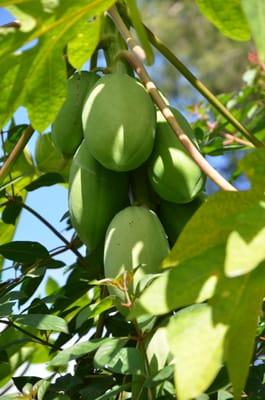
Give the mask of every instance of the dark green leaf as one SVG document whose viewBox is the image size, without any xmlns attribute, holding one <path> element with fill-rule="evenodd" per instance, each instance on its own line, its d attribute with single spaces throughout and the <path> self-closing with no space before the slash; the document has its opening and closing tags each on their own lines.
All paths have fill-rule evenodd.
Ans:
<svg viewBox="0 0 265 400">
<path fill-rule="evenodd" d="M 22 207 L 19 203 L 11 201 L 7 204 L 2 213 L 2 219 L 5 224 L 10 224 L 15 225 L 17 219 L 21 211 Z M 21 199 L 23 198 L 18 198 L 19 201 L 23 200 Z"/>
<path fill-rule="evenodd" d="M 49 257 L 49 252 L 44 246 L 37 242 L 25 241 L 12 241 L 14 242 L 7 243 L 0 246 L 0 254 L 4 257 L 13 261 L 21 263 L 34 263 L 39 260 L 43 258 Z"/>
<path fill-rule="evenodd" d="M 12 310 L 13 310 L 14 303 L 8 302 L 9 303 L 0 304 L 0 317 L 6 317 L 12 314 Z"/>
<path fill-rule="evenodd" d="M 28 383 L 32 384 L 33 385 L 41 379 L 41 378 L 34 376 L 28 376 L 22 377 L 24 376 L 21 376 L 17 377 L 13 377 L 12 379 L 15 385 L 20 392 L 22 392 L 24 386 Z"/>
<path fill-rule="evenodd" d="M 41 187 L 45 187 L 54 185 L 59 183 L 63 183 L 65 181 L 62 175 L 55 173 L 50 172 L 40 176 L 39 178 L 35 180 L 25 187 L 26 190 L 29 191 L 33 191 L 40 188 Z"/>
</svg>

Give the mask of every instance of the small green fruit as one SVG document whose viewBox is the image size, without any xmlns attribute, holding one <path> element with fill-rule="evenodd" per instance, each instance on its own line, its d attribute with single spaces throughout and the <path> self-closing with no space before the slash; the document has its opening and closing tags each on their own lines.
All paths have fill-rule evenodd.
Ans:
<svg viewBox="0 0 265 400">
<path fill-rule="evenodd" d="M 90 252 L 95 249 L 104 238 L 108 225 L 115 214 L 127 204 L 128 182 L 127 175 L 122 173 L 119 174 L 106 169 L 93 158 L 87 149 L 86 145 L 83 141 L 74 156 L 70 170 L 69 189 L 69 209 L 72 223 L 79 237 L 87 246 Z"/>
<path fill-rule="evenodd" d="M 131 206 L 133 207 L 128 207 L 121 211 L 114 217 L 109 226 L 106 234 L 104 250 L 104 269 L 106 278 L 115 279 L 121 276 L 125 271 L 130 272 L 137 268 L 133 279 L 134 285 L 129 287 L 129 292 L 134 291 L 139 280 L 145 274 L 154 274 L 160 272 L 160 265 L 162 261 L 167 255 L 169 251 L 169 246 L 165 232 L 158 218 L 154 212 L 142 207 Z M 114 294 L 124 301 L 124 293 L 119 288 L 110 288 L 110 292 Z"/>
<path fill-rule="evenodd" d="M 155 108 L 150 97 L 143 86 L 136 80 L 125 74 L 114 73 L 103 77 L 98 81 L 85 101 L 82 117 L 85 137 L 92 155 L 99 162 L 107 168 L 117 171 L 128 171 L 136 168 L 144 162 L 150 155 L 154 144 L 156 117 L 155 112 Z"/>
<path fill-rule="evenodd" d="M 85 98 L 99 78 L 96 74 L 91 72 L 81 71 L 82 72 L 76 73 L 69 78 L 67 82 L 67 95 L 66 99 L 58 113 L 52 127 L 52 138 L 59 151 L 66 157 L 72 157 L 83 138 L 82 120 L 81 119 L 83 103 Z"/>
<path fill-rule="evenodd" d="M 153 152 L 148 162 L 148 175 L 153 188 L 160 197 L 165 200 L 176 203 L 187 203 L 193 200 L 203 189 L 205 182 L 205 177 L 200 169 L 187 152 L 183 145 L 179 141 L 163 116 L 159 113 L 157 125 L 156 138 Z M 192 129 L 186 120 L 178 110 L 171 109 L 182 129 L 190 138 L 197 145 Z"/>
</svg>

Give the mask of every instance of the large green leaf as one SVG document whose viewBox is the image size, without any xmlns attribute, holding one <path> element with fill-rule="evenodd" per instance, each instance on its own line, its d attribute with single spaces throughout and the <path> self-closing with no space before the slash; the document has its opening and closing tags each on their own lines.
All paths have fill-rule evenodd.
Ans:
<svg viewBox="0 0 265 400">
<path fill-rule="evenodd" d="M 231 279 L 224 277 L 218 283 L 214 297 L 210 302 L 213 309 L 213 317 L 214 323 L 222 323 L 229 327 L 225 345 L 225 359 L 227 363 L 229 374 L 233 385 L 234 393 L 234 400 L 241 399 L 240 394 L 244 388 L 252 356 L 256 333 L 257 322 L 265 292 L 265 262 L 258 268 L 247 274 Z"/>
<path fill-rule="evenodd" d="M 225 266 L 225 271 L 228 276 L 234 276 L 243 274 L 250 271 L 258 266 L 265 258 L 265 201 L 262 201 L 245 213 L 237 216 L 235 222 L 236 230 L 232 231 L 227 240 Z"/>
<path fill-rule="evenodd" d="M 100 17 L 98 17 L 86 24 L 83 24 L 77 36 L 69 42 L 67 48 L 67 52 L 69 59 L 70 63 L 76 67 L 77 69 L 81 68 L 88 58 L 88 55 L 92 54 L 96 47 L 100 38 L 101 28 L 101 21 Z"/>
<path fill-rule="evenodd" d="M 0 62 L 1 74 L 0 87 L 1 91 L 0 112 L 0 125 L 4 125 L 19 106 L 23 105 L 28 109 L 30 121 L 36 130 L 43 131 L 54 119 L 66 95 L 66 73 L 65 62 L 63 54 L 68 43 L 71 61 L 78 69 L 90 57 L 98 42 L 101 23 L 100 15 L 113 4 L 114 0 L 91 0 L 85 3 L 81 0 L 76 1 L 66 0 L 49 12 L 45 12 L 45 3 L 40 1 L 31 2 L 24 0 L 18 2 L 9 0 L 2 3 L 4 7 L 17 4 L 13 12 L 17 14 L 23 13 L 32 17 L 35 22 L 32 26 L 32 30 L 25 32 L 15 30 L 10 32 L 4 29 L 0 31 Z M 22 45 L 33 47 L 25 51 L 15 53 Z"/>
<path fill-rule="evenodd" d="M 246 15 L 252 34 L 254 39 L 262 62 L 265 62 L 265 26 L 265 4 L 264 0 L 241 0 L 242 7 Z"/>
<path fill-rule="evenodd" d="M 182 310 L 172 317 L 168 327 L 168 336 L 169 346 L 174 358 L 175 373 L 174 373 L 177 396 L 178 400 L 190 400 L 200 395 L 206 390 L 217 374 L 222 365 L 224 339 L 227 329 L 226 325 L 220 322 L 213 321 L 213 315 L 211 307 L 206 304 L 202 304 L 189 307 Z"/>
<path fill-rule="evenodd" d="M 240 0 L 227 0 L 224 4 L 223 0 L 196 0 L 197 3 L 202 13 L 206 15 L 209 20 L 224 34 L 229 37 L 235 40 L 250 40 L 250 33 L 246 18 L 243 12 L 240 4 Z"/>
<path fill-rule="evenodd" d="M 222 269 L 224 257 L 222 247 L 213 247 L 200 256 L 195 257 L 191 260 L 181 263 L 175 268 L 163 273 L 149 285 L 142 295 L 135 303 L 133 310 L 129 316 L 133 318 L 143 313 L 147 313 L 155 315 L 161 315 L 181 307 L 204 301 L 212 297 L 219 274 Z M 208 262 L 204 262 L 206 257 Z"/>
</svg>

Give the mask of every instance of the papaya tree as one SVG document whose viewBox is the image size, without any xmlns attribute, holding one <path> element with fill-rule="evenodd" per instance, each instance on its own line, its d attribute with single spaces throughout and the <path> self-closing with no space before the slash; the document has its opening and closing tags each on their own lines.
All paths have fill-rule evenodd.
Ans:
<svg viewBox="0 0 265 400">
<path fill-rule="evenodd" d="M 0 113 L 1 135 L 0 194 L 0 399 L 49 400 L 156 400 L 187 400 L 264 399 L 265 364 L 264 360 L 265 326 L 264 307 L 265 285 L 265 124 L 264 101 L 265 75 L 265 8 L 263 0 L 226 0 L 193 0 L 194 6 L 225 36 L 240 43 L 255 43 L 256 50 L 249 55 L 250 65 L 244 75 L 240 90 L 215 95 L 182 61 L 181 47 L 178 56 L 148 26 L 148 18 L 143 22 L 143 2 L 132 0 L 35 0 L 2 0 L 0 13 L 5 19 L 0 28 Z M 192 123 L 178 106 L 173 105 L 162 91 L 154 67 L 162 56 L 204 99 L 188 107 L 195 117 Z M 56 198 L 40 211 L 29 205 L 29 193 L 43 193 L 43 205 L 47 194 L 55 187 L 61 187 L 68 204 L 60 220 L 53 224 L 47 217 L 47 207 L 59 208 Z M 16 238 L 25 211 L 29 214 L 61 245 L 47 246 L 44 240 L 29 240 L 30 226 L 25 227 L 23 241 Z M 214 168 L 218 156 L 222 156 L 224 174 Z M 186 1 L 167 1 L 168 7 L 185 6 Z M 223 65 L 223 80 L 229 66 Z"/>
</svg>

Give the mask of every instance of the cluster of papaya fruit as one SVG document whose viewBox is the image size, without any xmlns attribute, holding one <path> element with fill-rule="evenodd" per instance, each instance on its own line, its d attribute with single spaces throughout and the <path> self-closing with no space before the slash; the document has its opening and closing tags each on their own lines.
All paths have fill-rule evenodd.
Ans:
<svg viewBox="0 0 265 400">
<path fill-rule="evenodd" d="M 150 274 L 159 272 L 161 262 L 168 253 L 186 222 L 203 201 L 201 197 L 205 182 L 205 176 L 180 143 L 161 113 L 155 107 L 150 96 L 142 84 L 127 74 L 115 73 L 99 77 L 96 73 L 83 71 L 73 75 L 68 80 L 68 92 L 67 97 L 54 122 L 51 135 L 44 140 L 52 141 L 57 151 L 63 154 L 62 160 L 70 159 L 69 186 L 69 210 L 72 224 L 83 243 L 92 251 L 105 239 L 104 257 L 105 277 L 115 279 L 126 271 L 137 269 L 137 282 L 144 273 Z M 196 145 L 196 140 L 189 124 L 177 109 L 171 109 L 182 129 Z M 122 294 L 117 287 L 116 294 L 121 298 Z M 41 150 L 35 154 L 40 159 Z M 59 167 L 63 169 L 63 160 Z"/>
</svg>

